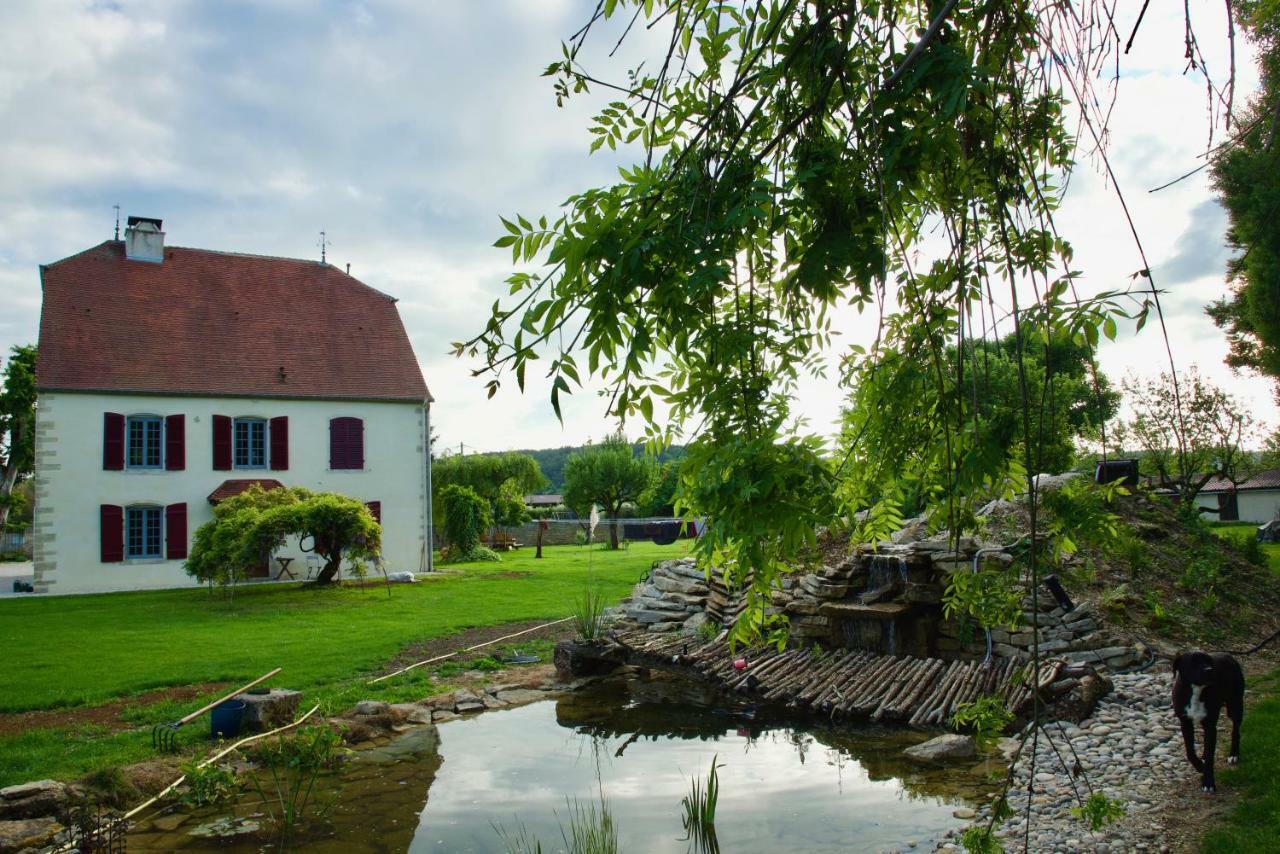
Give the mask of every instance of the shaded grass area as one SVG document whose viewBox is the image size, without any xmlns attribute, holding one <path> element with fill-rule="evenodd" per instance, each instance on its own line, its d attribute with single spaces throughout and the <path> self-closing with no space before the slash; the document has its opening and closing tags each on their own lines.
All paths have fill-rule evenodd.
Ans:
<svg viewBox="0 0 1280 854">
<path fill-rule="evenodd" d="M 636 542 L 617 553 L 574 546 L 548 547 L 539 561 L 529 549 L 504 556 L 503 562 L 444 567 L 438 577 L 412 585 L 393 585 L 389 598 L 384 585 L 319 589 L 290 584 L 241 587 L 232 602 L 201 588 L 69 597 L 17 599 L 0 602 L 0 646 L 12 652 L 8 667 L 0 668 L 0 712 L 84 706 L 160 687 L 210 682 L 244 683 L 277 666 L 285 669 L 271 684 L 305 691 L 304 705 L 320 702 L 326 712 L 340 711 L 362 699 L 413 701 L 440 690 L 436 682 L 456 671 L 457 665 L 422 669 L 370 687 L 365 680 L 385 667 L 405 646 L 476 627 L 567 617 L 588 580 L 599 585 L 611 601 L 623 597 L 655 561 L 684 554 L 687 543 L 664 546 Z M 177 718 L 212 698 L 134 708 L 124 716 L 141 728 L 117 733 L 97 726 L 39 728 L 0 739 L 0 786 L 40 777 L 68 777 L 95 768 L 135 761 L 151 755 L 150 724 Z M 208 723 L 202 719 L 179 733 L 184 746 L 207 744 Z M 516 641 L 506 651 L 526 650 Z"/>
<path fill-rule="evenodd" d="M 1280 852 L 1280 787 L 1276 781 L 1280 779 L 1280 669 L 1264 677 L 1256 678 L 1252 687 L 1265 697 L 1247 711 L 1241 733 L 1241 766 L 1220 770 L 1219 780 L 1240 792 L 1239 803 L 1224 823 L 1209 831 L 1204 838 L 1201 849 L 1208 854 L 1236 854 L 1240 852 Z"/>
</svg>

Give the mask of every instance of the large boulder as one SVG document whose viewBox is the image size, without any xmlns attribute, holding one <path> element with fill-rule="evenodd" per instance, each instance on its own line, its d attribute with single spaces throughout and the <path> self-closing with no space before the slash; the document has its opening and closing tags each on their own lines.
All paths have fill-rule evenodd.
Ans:
<svg viewBox="0 0 1280 854">
<path fill-rule="evenodd" d="M 55 819 L 46 817 L 22 820 L 0 821 L 0 854 L 42 848 L 51 844 L 63 828 Z"/>
<path fill-rule="evenodd" d="M 51 780 L 41 780 L 7 787 L 0 790 L 0 819 L 28 819 L 53 815 L 59 812 L 68 799 L 69 793 L 65 784 Z"/>
<path fill-rule="evenodd" d="M 938 763 L 952 760 L 976 757 L 976 745 L 972 736 L 960 734 L 945 734 L 905 749 L 902 753 L 913 760 L 929 763 Z"/>
</svg>

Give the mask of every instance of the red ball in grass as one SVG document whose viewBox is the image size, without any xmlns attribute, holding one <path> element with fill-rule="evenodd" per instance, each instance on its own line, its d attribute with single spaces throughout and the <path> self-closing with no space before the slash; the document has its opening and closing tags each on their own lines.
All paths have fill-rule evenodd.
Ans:
<svg viewBox="0 0 1280 854">
<path fill-rule="evenodd" d="M 740 658 L 733 661 L 733 666 L 735 669 L 740 671 L 745 669 L 747 667 L 747 663 L 744 658 Z"/>
</svg>

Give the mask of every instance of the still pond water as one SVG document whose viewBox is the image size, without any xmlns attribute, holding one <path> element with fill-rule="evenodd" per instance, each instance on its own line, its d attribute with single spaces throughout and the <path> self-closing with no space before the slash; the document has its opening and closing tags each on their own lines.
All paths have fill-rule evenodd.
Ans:
<svg viewBox="0 0 1280 854">
<path fill-rule="evenodd" d="M 507 852 L 504 838 L 540 839 L 545 852 L 563 850 L 561 824 L 568 825 L 573 802 L 598 806 L 601 790 L 610 806 L 623 852 L 690 852 L 681 823 L 681 802 L 695 776 L 705 777 L 714 757 L 720 765 L 720 794 L 716 825 L 721 852 L 821 852 L 878 851 L 916 841 L 922 851 L 960 822 L 951 815 L 956 807 L 974 804 L 992 789 L 989 767 L 926 769 L 901 761 L 901 748 L 927 737 L 921 733 L 877 728 L 822 728 L 770 720 L 767 712 L 717 698 L 684 681 L 607 681 L 571 695 L 412 731 L 381 747 L 359 752 L 323 785 L 337 800 L 325 821 L 298 840 L 295 849 L 319 852 Z M 219 814 L 194 815 L 177 828 L 143 827 L 129 837 L 129 851 L 270 851 L 260 835 L 216 840 L 190 834 Z M 258 797 L 250 793 L 235 812 L 253 818 Z"/>
</svg>

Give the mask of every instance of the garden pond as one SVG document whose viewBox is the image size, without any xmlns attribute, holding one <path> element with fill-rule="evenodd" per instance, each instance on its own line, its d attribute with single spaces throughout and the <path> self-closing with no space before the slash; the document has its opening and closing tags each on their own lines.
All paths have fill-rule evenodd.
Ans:
<svg viewBox="0 0 1280 854">
<path fill-rule="evenodd" d="M 358 751 L 316 784 L 320 800 L 332 804 L 324 817 L 301 830 L 290 847 L 317 852 L 494 852 L 521 850 L 510 840 L 540 841 L 545 852 L 565 850 L 562 834 L 576 808 L 599 809 L 601 793 L 609 806 L 623 852 L 684 852 L 693 850 L 682 825 L 682 803 L 695 777 L 705 782 L 713 760 L 718 764 L 720 793 L 715 828 L 723 852 L 840 852 L 894 849 L 914 841 L 923 851 L 964 822 L 952 813 L 988 798 L 1004 768 L 989 763 L 926 769 L 901 757 L 902 748 L 926 739 L 929 734 L 895 729 L 798 724 L 674 677 L 610 679 L 575 692 L 516 708 L 491 711 L 434 726 L 416 728 L 379 747 Z M 256 790 L 248 790 L 235 807 L 164 814 L 140 823 L 127 839 L 129 851 L 261 851 L 273 848 Z"/>
</svg>

